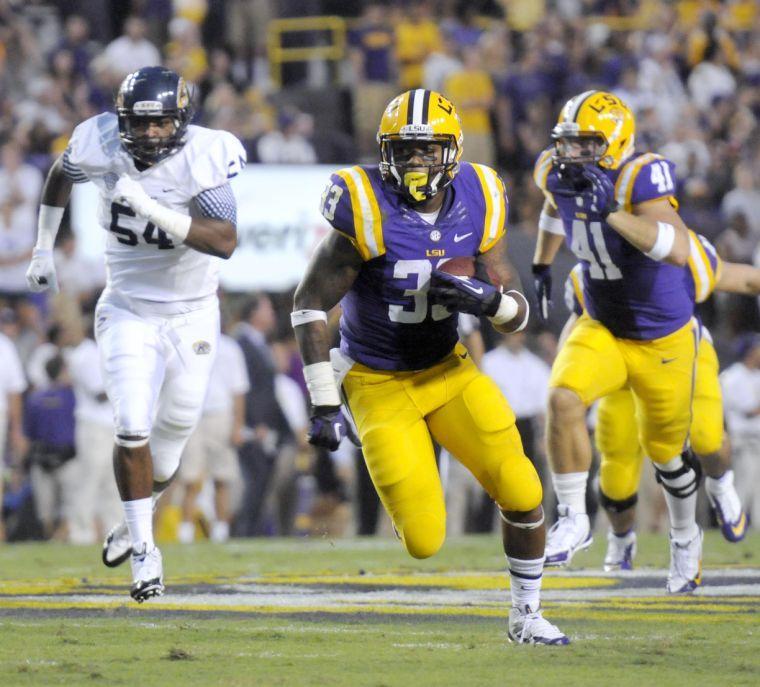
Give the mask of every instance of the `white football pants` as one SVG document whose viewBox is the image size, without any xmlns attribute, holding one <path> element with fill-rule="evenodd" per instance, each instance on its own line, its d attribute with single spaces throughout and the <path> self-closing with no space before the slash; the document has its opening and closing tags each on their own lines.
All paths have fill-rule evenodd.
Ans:
<svg viewBox="0 0 760 687">
<path fill-rule="evenodd" d="M 116 444 L 137 447 L 149 439 L 153 462 L 154 481 L 167 481 L 177 470 L 183 449 L 200 416 L 210 374 L 218 346 L 220 323 L 218 298 L 214 297 L 197 302 L 155 303 L 130 299 L 106 290 L 100 298 L 95 314 L 95 330 L 107 395 L 113 408 Z"/>
</svg>

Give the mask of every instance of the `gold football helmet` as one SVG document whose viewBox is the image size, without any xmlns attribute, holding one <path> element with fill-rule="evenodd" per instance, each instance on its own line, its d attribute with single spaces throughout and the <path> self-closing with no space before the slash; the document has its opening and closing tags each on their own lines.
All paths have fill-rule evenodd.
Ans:
<svg viewBox="0 0 760 687">
<path fill-rule="evenodd" d="M 399 192 L 412 204 L 424 202 L 437 194 L 452 182 L 458 171 L 463 149 L 463 139 L 460 119 L 452 103 L 439 93 L 420 88 L 403 93 L 392 100 L 385 109 L 380 124 L 377 137 L 381 159 L 379 167 L 383 180 Z"/>
<path fill-rule="evenodd" d="M 604 168 L 615 169 L 634 152 L 635 119 L 633 114 L 626 104 L 616 96 L 608 92 L 592 90 L 576 95 L 567 102 L 562 109 L 557 123 L 552 132 L 552 138 L 555 143 L 555 161 L 567 163 L 597 163 Z"/>
</svg>

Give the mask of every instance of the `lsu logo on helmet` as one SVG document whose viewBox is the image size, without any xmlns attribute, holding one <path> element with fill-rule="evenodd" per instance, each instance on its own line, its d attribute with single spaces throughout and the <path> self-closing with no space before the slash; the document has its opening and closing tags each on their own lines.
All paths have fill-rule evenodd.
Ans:
<svg viewBox="0 0 760 687">
<path fill-rule="evenodd" d="M 602 91 L 586 91 L 570 99 L 562 109 L 557 123 L 552 132 L 552 138 L 555 143 L 557 161 L 581 163 L 594 162 L 605 168 L 616 169 L 633 153 L 635 140 L 635 118 L 629 107 L 618 97 L 610 93 Z"/>
<path fill-rule="evenodd" d="M 416 89 L 402 93 L 389 103 L 382 116 L 377 136 L 381 156 L 380 169 L 383 180 L 400 193 L 412 204 L 418 204 L 433 197 L 451 183 L 457 173 L 463 150 L 463 138 L 460 120 L 453 104 L 438 92 L 421 89 Z"/>
</svg>

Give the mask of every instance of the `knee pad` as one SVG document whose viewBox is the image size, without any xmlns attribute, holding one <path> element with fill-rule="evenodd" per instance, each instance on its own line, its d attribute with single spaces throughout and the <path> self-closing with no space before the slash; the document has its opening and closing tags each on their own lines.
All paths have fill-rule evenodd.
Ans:
<svg viewBox="0 0 760 687">
<path fill-rule="evenodd" d="M 523 455 L 518 458 L 502 461 L 496 483 L 497 494 L 492 495 L 501 509 L 507 511 L 527 512 L 533 510 L 541 504 L 543 496 L 542 486 L 538 475 L 533 465 L 527 457 Z"/>
<path fill-rule="evenodd" d="M 600 487 L 599 492 L 599 499 L 600 503 L 605 510 L 615 513 L 621 513 L 626 511 L 635 506 L 638 500 L 638 492 L 625 499 L 619 500 L 608 497 Z"/>
<path fill-rule="evenodd" d="M 656 479 L 668 493 L 678 498 L 683 499 L 687 498 L 697 491 L 701 480 L 702 472 L 700 464 L 695 458 L 690 450 L 688 449 L 681 454 L 682 465 L 677 469 L 670 471 L 665 471 L 655 463 Z"/>
<path fill-rule="evenodd" d="M 125 433 L 121 434 L 117 432 L 114 436 L 114 441 L 116 445 L 128 448 L 138 448 L 144 446 L 149 443 L 149 438 L 147 435 L 143 436 L 136 434 Z"/>
<path fill-rule="evenodd" d="M 417 559 L 423 559 L 433 556 L 441 547 L 445 538 L 445 521 L 440 517 L 431 513 L 418 513 L 405 518 L 403 525 L 397 528 L 406 549 L 411 556 Z"/>
</svg>

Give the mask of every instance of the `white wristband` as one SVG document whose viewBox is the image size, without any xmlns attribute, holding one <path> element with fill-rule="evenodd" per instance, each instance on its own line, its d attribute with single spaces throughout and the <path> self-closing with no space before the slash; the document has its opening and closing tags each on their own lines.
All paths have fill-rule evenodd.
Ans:
<svg viewBox="0 0 760 687">
<path fill-rule="evenodd" d="M 291 312 L 291 324 L 293 328 L 316 321 L 322 321 L 327 322 L 327 315 L 325 311 L 305 309 L 301 310 L 298 310 Z"/>
<path fill-rule="evenodd" d="M 501 299 L 496 313 L 488 319 L 495 325 L 500 325 L 505 324 L 513 319 L 518 314 L 518 303 L 513 297 L 506 294 L 501 294 Z"/>
<path fill-rule="evenodd" d="M 525 303 L 525 315 L 523 319 L 515 329 L 511 330 L 512 333 L 522 331 L 526 326 L 529 320 L 529 305 L 526 298 L 519 291 L 511 290 L 502 295 L 498 310 L 495 315 L 489 318 L 494 325 L 502 325 L 513 321 L 519 312 L 519 303 L 518 298 Z M 515 296 L 509 295 L 514 293 Z"/>
<path fill-rule="evenodd" d="M 668 257 L 671 252 L 675 239 L 675 229 L 673 225 L 665 222 L 657 222 L 658 230 L 656 241 L 650 250 L 643 252 L 651 259 L 657 261 L 661 261 Z"/>
<path fill-rule="evenodd" d="M 325 361 L 304 366 L 303 370 L 312 405 L 317 406 L 339 406 L 341 403 L 333 369 L 330 362 Z"/>
<path fill-rule="evenodd" d="M 38 232 L 36 245 L 35 247 L 40 250 L 53 250 L 55 240 L 64 212 L 64 207 L 50 206 L 44 204 L 40 206 L 38 218 Z"/>
<path fill-rule="evenodd" d="M 145 218 L 175 238 L 182 242 L 186 239 L 189 232 L 192 221 L 191 217 L 166 207 L 154 200 L 146 208 Z"/>
<path fill-rule="evenodd" d="M 564 236 L 564 226 L 562 221 L 560 218 L 551 216 L 543 210 L 542 211 L 539 218 L 538 227 L 539 229 L 552 234 Z"/>
</svg>

